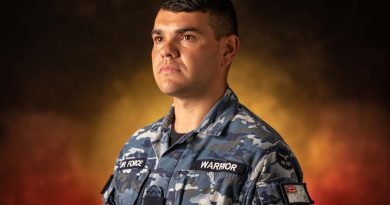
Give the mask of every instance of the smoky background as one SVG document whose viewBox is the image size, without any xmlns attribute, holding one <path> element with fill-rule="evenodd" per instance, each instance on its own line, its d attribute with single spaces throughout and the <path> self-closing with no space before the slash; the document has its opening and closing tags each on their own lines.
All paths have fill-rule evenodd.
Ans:
<svg viewBox="0 0 390 205">
<path fill-rule="evenodd" d="M 0 204 L 100 204 L 99 192 L 113 169 L 114 161 L 122 146 L 133 132 L 163 116 L 169 109 L 171 99 L 161 94 L 154 82 L 151 69 L 150 52 L 152 45 L 150 35 L 158 1 L 92 0 L 6 1 L 1 8 L 1 58 L 0 91 L 2 95 L 0 103 L 0 175 L 2 180 Z M 292 148 L 300 161 L 310 193 L 316 204 L 388 204 L 387 191 L 389 163 L 389 123 L 388 66 L 389 52 L 388 3 L 384 1 L 296 1 L 274 2 L 241 0 L 234 1 L 237 10 L 241 43 L 240 51 L 233 64 L 229 77 L 229 83 L 241 101 L 280 133 Z"/>
</svg>

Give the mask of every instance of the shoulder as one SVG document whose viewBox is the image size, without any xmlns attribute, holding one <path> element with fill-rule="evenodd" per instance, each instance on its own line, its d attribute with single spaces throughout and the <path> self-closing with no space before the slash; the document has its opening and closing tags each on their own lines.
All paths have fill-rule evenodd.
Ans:
<svg viewBox="0 0 390 205">
<path fill-rule="evenodd" d="M 286 181 L 292 180 L 293 182 L 300 181 L 302 177 L 300 166 L 293 152 L 276 130 L 274 129 L 267 123 L 244 106 L 240 104 L 236 113 L 232 119 L 228 129 L 228 132 L 241 138 L 242 149 L 250 150 L 251 154 L 251 165 L 253 169 L 250 178 L 253 180 L 257 179 L 266 181 L 266 180 L 278 178 L 286 178 Z"/>
<path fill-rule="evenodd" d="M 131 150 L 136 151 L 145 151 L 145 149 L 151 148 L 152 144 L 152 140 L 160 131 L 163 120 L 163 118 L 160 119 L 143 127 L 139 129 L 132 134 L 124 145 L 121 150 L 120 155 L 121 156 L 127 153 Z"/>
<path fill-rule="evenodd" d="M 163 121 L 164 118 L 160 118 L 160 119 L 150 124 L 149 124 L 133 133 L 130 139 L 131 140 L 140 140 L 144 139 L 149 138 L 154 134 L 160 131 L 161 127 L 162 127 Z"/>
<path fill-rule="evenodd" d="M 226 132 L 228 135 L 232 135 L 239 136 L 245 140 L 251 141 L 254 145 L 258 145 L 261 149 L 265 149 L 273 145 L 280 144 L 280 143 L 284 144 L 284 139 L 278 134 L 279 133 L 263 120 L 243 105 L 241 104 L 237 107 L 237 112 L 233 116 L 230 121 L 229 125 L 227 127 Z"/>
</svg>

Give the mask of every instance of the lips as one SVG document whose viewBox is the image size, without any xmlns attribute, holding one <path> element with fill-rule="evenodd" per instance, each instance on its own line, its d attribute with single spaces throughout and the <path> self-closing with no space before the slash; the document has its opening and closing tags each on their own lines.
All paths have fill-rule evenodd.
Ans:
<svg viewBox="0 0 390 205">
<path fill-rule="evenodd" d="M 180 72 L 180 69 L 176 66 L 171 65 L 167 65 L 165 66 L 161 66 L 159 70 L 159 73 L 169 73 Z"/>
</svg>

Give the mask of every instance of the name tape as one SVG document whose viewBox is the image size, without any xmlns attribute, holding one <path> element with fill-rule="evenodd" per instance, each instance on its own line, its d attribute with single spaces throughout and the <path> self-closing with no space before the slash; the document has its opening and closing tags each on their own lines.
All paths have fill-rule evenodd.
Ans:
<svg viewBox="0 0 390 205">
<path fill-rule="evenodd" d="M 123 160 L 118 163 L 119 170 L 120 169 L 126 169 L 139 168 L 143 168 L 145 166 L 146 160 L 147 159 L 125 159 L 127 160 Z"/>
<path fill-rule="evenodd" d="M 235 162 L 230 161 L 212 160 L 197 160 L 199 161 L 195 161 L 191 167 L 192 170 L 213 171 L 211 172 L 228 172 L 233 173 L 239 175 L 244 175 L 246 172 L 246 166 L 243 164 Z"/>
</svg>

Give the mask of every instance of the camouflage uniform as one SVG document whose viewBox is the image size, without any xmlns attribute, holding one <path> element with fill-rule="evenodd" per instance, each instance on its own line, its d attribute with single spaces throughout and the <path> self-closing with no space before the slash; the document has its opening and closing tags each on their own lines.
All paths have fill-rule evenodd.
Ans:
<svg viewBox="0 0 390 205">
<path fill-rule="evenodd" d="M 117 159 L 113 176 L 103 191 L 103 204 L 132 205 L 138 197 L 142 197 L 143 204 L 222 204 L 288 204 L 296 202 L 303 204 L 312 204 L 311 200 L 302 181 L 302 173 L 297 160 L 282 138 L 267 124 L 252 113 L 245 107 L 239 103 L 237 97 L 228 87 L 223 96 L 209 112 L 198 128 L 186 134 L 173 145 L 168 148 L 168 140 L 172 127 L 174 109 L 173 106 L 167 116 L 137 131 L 124 146 Z M 142 196 L 138 196 L 143 185 L 145 189 Z"/>
</svg>

